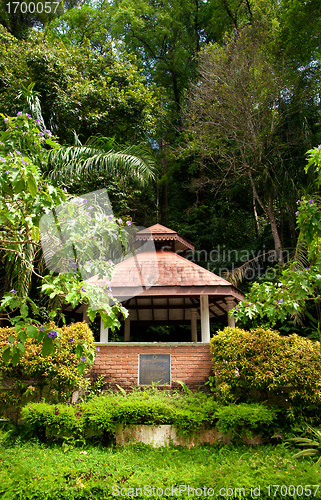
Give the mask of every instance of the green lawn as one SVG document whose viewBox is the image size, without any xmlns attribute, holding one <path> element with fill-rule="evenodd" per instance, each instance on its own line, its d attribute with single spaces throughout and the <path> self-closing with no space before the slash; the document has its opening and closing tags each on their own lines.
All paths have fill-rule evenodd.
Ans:
<svg viewBox="0 0 321 500">
<path fill-rule="evenodd" d="M 260 494 L 256 489 L 257 498 L 321 498 L 321 465 L 317 466 L 315 459 L 306 458 L 298 460 L 291 458 L 296 449 L 287 448 L 282 445 L 265 445 L 258 447 L 239 445 L 228 446 L 224 445 L 206 445 L 190 450 L 180 447 L 174 447 L 154 449 L 148 446 L 139 444 L 122 448 L 118 447 L 102 448 L 98 446 L 86 446 L 82 448 L 70 448 L 64 452 L 62 447 L 28 442 L 23 442 L 18 439 L 15 444 L 2 447 L 0 451 L 0 498 L 4 500 L 59 499 L 95 499 L 100 500 L 112 498 L 208 498 L 214 496 L 220 498 L 255 498 L 250 489 L 261 487 Z M 279 485 L 279 491 L 272 485 Z"/>
</svg>

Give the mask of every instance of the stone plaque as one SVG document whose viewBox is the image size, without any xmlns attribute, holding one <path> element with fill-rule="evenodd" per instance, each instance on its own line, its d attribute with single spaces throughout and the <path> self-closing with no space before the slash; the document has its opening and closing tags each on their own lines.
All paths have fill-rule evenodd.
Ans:
<svg viewBox="0 0 321 500">
<path fill-rule="evenodd" d="M 139 354 L 139 385 L 152 385 L 153 381 L 155 383 L 160 382 L 161 385 L 170 385 L 171 381 L 171 373 L 170 354 Z"/>
</svg>

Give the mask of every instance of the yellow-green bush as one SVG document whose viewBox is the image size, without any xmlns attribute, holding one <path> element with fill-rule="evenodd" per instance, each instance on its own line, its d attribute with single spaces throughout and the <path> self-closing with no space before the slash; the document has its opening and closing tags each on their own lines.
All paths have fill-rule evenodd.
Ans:
<svg viewBox="0 0 321 500">
<path fill-rule="evenodd" d="M 263 400 L 267 397 L 268 393 L 280 394 L 283 389 L 287 389 L 289 402 L 302 403 L 321 403 L 321 361 L 320 344 L 294 334 L 287 336 L 281 336 L 278 332 L 259 328 L 248 331 L 237 328 L 226 327 L 211 339 L 211 352 L 213 356 L 213 370 L 218 383 L 223 391 L 245 396 L 254 388 Z"/>
<path fill-rule="evenodd" d="M 53 327 L 60 335 L 55 342 L 56 349 L 55 353 L 47 356 L 42 355 L 42 344 L 28 337 L 25 343 L 25 352 L 16 366 L 4 363 L 0 354 L 0 414 L 12 413 L 12 409 L 17 409 L 28 400 L 39 400 L 43 397 L 54 402 L 68 400 L 72 392 L 79 388 L 84 389 L 89 385 L 88 372 L 91 364 L 86 365 L 85 371 L 81 374 L 77 367 L 79 360 L 76 353 L 77 344 L 85 344 L 87 354 L 95 352 L 93 334 L 86 323 L 75 323 L 61 328 Z M 7 347 L 8 338 L 10 334 L 17 338 L 15 331 L 10 328 L 0 328 L 0 353 Z"/>
</svg>

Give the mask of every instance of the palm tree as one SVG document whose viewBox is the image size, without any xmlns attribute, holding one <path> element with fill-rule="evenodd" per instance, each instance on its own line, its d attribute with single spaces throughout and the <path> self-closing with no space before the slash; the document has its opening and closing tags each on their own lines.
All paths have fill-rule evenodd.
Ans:
<svg viewBox="0 0 321 500">
<path fill-rule="evenodd" d="M 100 178 L 105 179 L 108 177 L 120 177 L 136 181 L 142 186 L 155 179 L 156 175 L 155 161 L 152 155 L 151 148 L 145 145 L 120 146 L 115 144 L 113 139 L 102 137 L 96 137 L 92 138 L 83 146 L 75 134 L 75 146 L 62 146 L 58 149 L 50 151 L 48 157 L 48 163 L 44 174 L 55 184 L 66 185 L 90 183 Z"/>
<path fill-rule="evenodd" d="M 105 177 L 109 175 L 116 177 L 120 176 L 137 181 L 142 187 L 156 177 L 155 162 L 151 149 L 146 144 L 122 146 L 115 144 L 114 139 L 98 136 L 90 138 L 84 146 L 74 131 L 75 144 L 71 146 L 61 146 L 57 149 L 53 149 L 48 152 L 48 157 L 44 157 L 41 167 L 42 171 L 53 183 L 63 185 L 91 182 L 99 176 Z M 27 88 L 23 86 L 17 97 L 23 97 L 26 104 L 25 111 L 30 113 L 37 120 L 41 131 L 45 131 L 46 127 L 43 119 L 40 101 L 38 97 L 39 93 L 33 90 L 35 83 L 31 83 Z"/>
</svg>

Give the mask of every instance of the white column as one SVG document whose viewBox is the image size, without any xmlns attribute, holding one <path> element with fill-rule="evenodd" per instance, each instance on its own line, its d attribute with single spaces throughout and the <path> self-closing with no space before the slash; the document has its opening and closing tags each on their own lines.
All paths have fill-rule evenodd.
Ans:
<svg viewBox="0 0 321 500">
<path fill-rule="evenodd" d="M 130 312 L 129 310 L 129 314 L 127 318 L 125 319 L 124 324 L 124 342 L 129 342 L 130 340 Z"/>
<path fill-rule="evenodd" d="M 191 311 L 191 341 L 193 342 L 197 342 L 197 310 L 196 308 L 192 308 Z"/>
<path fill-rule="evenodd" d="M 109 328 L 107 327 L 105 328 L 101 318 L 100 323 L 100 338 L 99 342 L 104 343 L 108 343 L 108 338 Z"/>
<path fill-rule="evenodd" d="M 235 307 L 235 303 L 233 299 L 229 297 L 227 298 L 226 298 L 228 317 L 228 326 L 232 328 L 235 328 L 235 320 L 234 315 L 230 316 L 229 313 L 229 311 Z"/>
<path fill-rule="evenodd" d="M 200 297 L 201 315 L 201 342 L 204 343 L 209 343 L 210 341 L 210 325 L 209 306 L 209 302 L 208 295 L 201 295 Z"/>
</svg>

